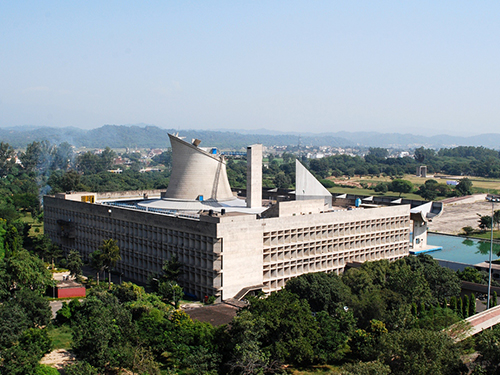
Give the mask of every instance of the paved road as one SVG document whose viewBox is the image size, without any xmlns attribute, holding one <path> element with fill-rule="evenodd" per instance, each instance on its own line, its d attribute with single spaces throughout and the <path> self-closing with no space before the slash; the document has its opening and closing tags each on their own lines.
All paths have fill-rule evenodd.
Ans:
<svg viewBox="0 0 500 375">
<path fill-rule="evenodd" d="M 61 309 L 63 301 L 50 301 L 49 303 L 52 310 L 52 317 L 55 318 L 56 316 L 56 312 L 60 309 Z"/>
</svg>

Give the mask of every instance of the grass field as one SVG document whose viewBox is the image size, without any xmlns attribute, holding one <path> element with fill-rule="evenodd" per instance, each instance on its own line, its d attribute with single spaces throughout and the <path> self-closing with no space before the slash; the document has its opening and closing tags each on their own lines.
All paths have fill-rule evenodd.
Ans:
<svg viewBox="0 0 500 375">
<path fill-rule="evenodd" d="M 488 230 L 482 233 L 475 233 L 470 235 L 469 237 L 473 238 L 477 238 L 489 240 L 491 239 L 491 234 L 490 230 Z M 493 238 L 497 240 L 500 239 L 500 231 L 499 231 L 496 229 L 494 229 L 493 232 Z"/>
<path fill-rule="evenodd" d="M 475 192 L 489 192 L 496 193 L 500 192 L 500 179 L 475 178 L 470 178 L 473 184 L 473 189 L 478 190 Z M 398 196 L 398 193 L 389 192 L 385 194 L 379 194 L 370 189 L 364 189 L 360 187 L 349 188 L 338 186 L 328 189 L 331 193 L 342 193 L 363 195 L 394 196 Z M 367 183 L 376 184 L 382 182 L 390 182 L 392 181 L 390 177 L 379 177 L 365 176 L 363 177 L 351 177 L 350 179 L 346 179 L 345 182 L 354 183 L 352 182 L 363 183 Z M 425 183 L 426 180 L 431 179 L 435 179 L 440 183 L 444 183 L 448 180 L 453 179 L 452 177 L 440 176 L 440 178 L 435 178 L 431 177 L 425 178 L 418 177 L 414 175 L 404 175 L 403 179 L 410 181 L 417 187 Z M 410 194 L 403 194 L 402 197 L 412 199 L 420 200 L 423 198 L 416 194 L 412 193 Z"/>
<path fill-rule="evenodd" d="M 351 194 L 371 196 L 386 196 L 399 197 L 399 193 L 389 192 L 384 194 L 378 193 L 373 190 L 369 189 L 357 188 L 348 188 L 339 186 L 327 189 L 332 193 L 343 194 Z M 409 199 L 422 200 L 422 197 L 416 194 L 409 193 L 407 194 L 402 194 L 401 197 Z"/>
<path fill-rule="evenodd" d="M 26 223 L 31 224 L 30 236 L 36 236 L 44 233 L 43 222 L 38 222 L 34 220 L 29 212 L 24 212 L 26 213 L 23 213 L 20 219 L 22 221 Z"/>
<path fill-rule="evenodd" d="M 52 338 L 53 342 L 53 349 L 71 349 L 72 341 L 71 329 L 68 326 L 64 325 L 60 327 L 55 327 L 53 326 L 49 328 L 48 334 Z"/>
</svg>

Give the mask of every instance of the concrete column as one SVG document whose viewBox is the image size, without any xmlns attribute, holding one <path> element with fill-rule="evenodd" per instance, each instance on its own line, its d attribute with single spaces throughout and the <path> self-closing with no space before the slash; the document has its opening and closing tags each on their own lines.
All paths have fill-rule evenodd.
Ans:
<svg viewBox="0 0 500 375">
<path fill-rule="evenodd" d="M 262 144 L 256 144 L 247 147 L 247 195 L 246 200 L 248 208 L 254 208 L 262 206 Z"/>
</svg>

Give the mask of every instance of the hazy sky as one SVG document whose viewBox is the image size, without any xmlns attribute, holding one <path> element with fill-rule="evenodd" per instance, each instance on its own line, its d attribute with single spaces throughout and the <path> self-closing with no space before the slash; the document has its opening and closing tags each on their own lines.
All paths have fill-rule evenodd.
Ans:
<svg viewBox="0 0 500 375">
<path fill-rule="evenodd" d="M 496 1 L 217 1 L 194 2 L 186 1 L 0 1 L 0 127 L 25 125 L 66 126 L 93 128 L 108 124 L 146 124 L 179 129 L 257 128 L 311 132 L 372 130 L 381 132 L 471 134 L 500 131 L 500 2 Z"/>
</svg>

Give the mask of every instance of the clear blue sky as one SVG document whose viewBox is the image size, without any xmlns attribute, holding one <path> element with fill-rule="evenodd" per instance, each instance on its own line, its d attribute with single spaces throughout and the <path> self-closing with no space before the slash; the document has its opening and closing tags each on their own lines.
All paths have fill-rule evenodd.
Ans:
<svg viewBox="0 0 500 375">
<path fill-rule="evenodd" d="M 252 129 L 263 128 L 285 131 L 311 132 L 372 130 L 380 132 L 470 134 L 500 131 L 500 1 L 201 1 L 0 1 L 0 127 L 27 125 L 92 128 L 108 124 L 146 124 L 179 129 Z"/>
</svg>

